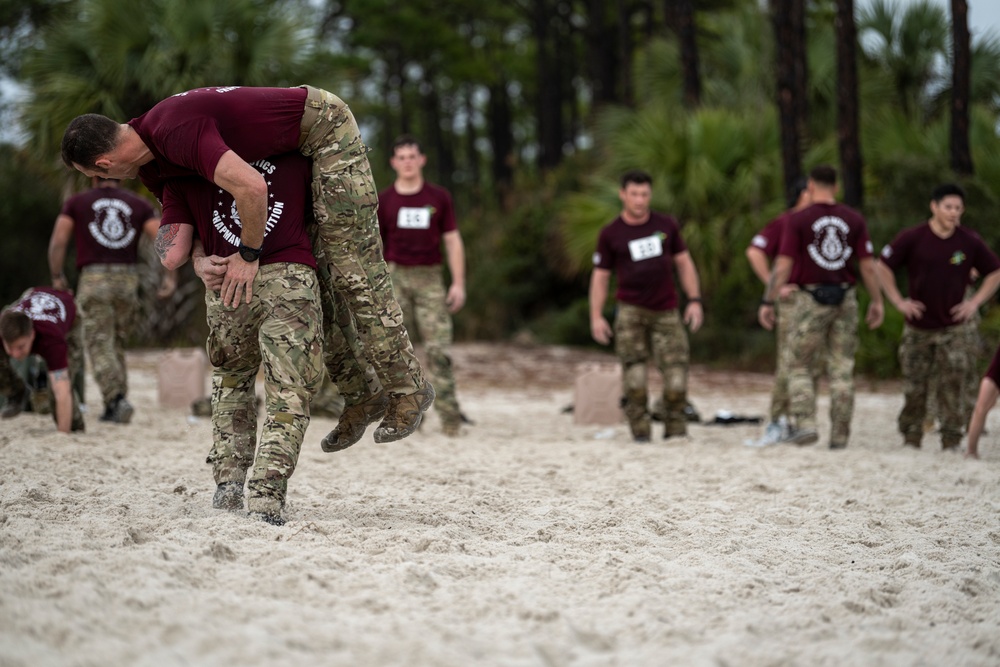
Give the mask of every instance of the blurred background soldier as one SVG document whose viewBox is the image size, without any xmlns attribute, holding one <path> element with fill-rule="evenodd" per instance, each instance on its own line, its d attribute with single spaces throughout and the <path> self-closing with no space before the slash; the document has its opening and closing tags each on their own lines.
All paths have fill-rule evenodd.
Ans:
<svg viewBox="0 0 1000 667">
<path fill-rule="evenodd" d="M 63 269 L 70 240 L 75 240 L 76 266 L 79 276 L 75 298 L 81 312 L 84 342 L 95 380 L 101 391 L 104 408 L 100 420 L 125 424 L 131 420 L 134 408 L 127 400 L 128 389 L 125 346 L 138 312 L 138 291 L 139 279 L 137 265 L 139 241 L 144 233 L 151 241 L 156 238 L 160 223 L 151 205 L 141 197 L 119 187 L 119 180 L 92 177 L 92 190 L 67 198 L 55 222 L 49 244 L 48 259 L 53 287 L 62 290 L 70 289 Z M 176 287 L 176 272 L 165 271 L 156 297 L 168 298 Z M 81 387 L 77 387 L 80 398 L 85 398 Z"/>
</svg>

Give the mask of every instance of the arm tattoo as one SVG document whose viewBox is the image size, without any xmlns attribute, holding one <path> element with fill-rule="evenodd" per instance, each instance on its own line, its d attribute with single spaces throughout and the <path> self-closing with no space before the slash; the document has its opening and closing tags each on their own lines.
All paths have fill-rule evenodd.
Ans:
<svg viewBox="0 0 1000 667">
<path fill-rule="evenodd" d="M 60 369 L 51 372 L 52 380 L 59 380 L 68 379 L 68 369 Z"/>
<path fill-rule="evenodd" d="M 180 224 L 170 224 L 160 227 L 154 246 L 157 255 L 162 262 L 171 248 L 173 247 L 176 237 L 179 232 Z"/>
</svg>

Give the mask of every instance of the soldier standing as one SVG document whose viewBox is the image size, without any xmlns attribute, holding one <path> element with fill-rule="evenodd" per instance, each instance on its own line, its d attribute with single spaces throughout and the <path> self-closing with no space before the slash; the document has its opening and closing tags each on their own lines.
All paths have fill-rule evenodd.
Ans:
<svg viewBox="0 0 1000 667">
<path fill-rule="evenodd" d="M 80 116 L 69 124 L 62 141 L 62 161 L 86 174 L 125 178 L 139 177 L 159 199 L 165 180 L 197 174 L 231 194 L 242 221 L 237 252 L 230 256 L 222 287 L 222 300 L 229 305 L 250 300 L 269 215 L 269 192 L 266 179 L 249 163 L 294 150 L 312 158 L 313 206 L 323 251 L 317 259 L 326 264 L 320 279 L 329 276 L 331 291 L 343 295 L 354 318 L 366 355 L 378 372 L 384 393 L 372 398 L 371 419 L 384 414 L 374 436 L 377 442 L 394 441 L 412 434 L 434 399 L 434 389 L 424 378 L 403 323 L 401 310 L 394 296 L 378 233 L 376 190 L 364 144 L 356 120 L 346 104 L 331 93 L 308 86 L 277 88 L 228 86 L 196 89 L 166 98 L 143 115 L 122 125 L 97 113 Z"/>
<path fill-rule="evenodd" d="M 647 365 L 652 360 L 663 377 L 664 438 L 687 435 L 686 413 L 689 346 L 685 324 L 695 333 L 704 320 L 697 272 L 674 217 L 651 211 L 652 178 L 643 171 L 630 171 L 623 176 L 619 196 L 622 203 L 622 213 L 600 231 L 589 293 L 590 324 L 593 338 L 605 346 L 615 339 L 615 351 L 623 366 L 623 405 L 634 441 L 647 444 L 651 436 L 651 418 L 648 410 Z M 603 314 L 612 272 L 617 275 L 617 313 L 613 330 Z M 678 311 L 678 294 L 673 275 L 675 268 L 687 299 L 683 320 Z"/>
<path fill-rule="evenodd" d="M 789 436 L 789 424 L 788 361 L 785 357 L 788 333 L 788 318 L 780 316 L 777 305 L 784 306 L 789 300 L 795 286 L 787 286 L 780 294 L 776 307 L 776 366 L 770 406 L 770 418 L 762 438 L 748 443 L 754 446 L 766 446 L 782 441 Z M 770 222 L 753 238 L 745 253 L 751 268 L 765 286 L 770 282 L 772 264 L 777 256 L 783 229 L 789 217 L 809 204 L 806 179 L 800 178 L 791 187 L 787 211 Z"/>
<path fill-rule="evenodd" d="M 43 287 L 27 289 L 18 300 L 0 312 L 0 336 L 5 350 L 0 371 L 0 382 L 9 383 L 15 376 L 9 367 L 8 355 L 17 360 L 23 360 L 33 353 L 38 355 L 46 362 L 50 391 L 50 407 L 59 432 L 83 431 L 85 427 L 78 400 L 73 389 L 73 378 L 83 373 L 83 352 L 79 342 L 80 322 L 72 295 L 65 291 Z M 12 401 L 24 388 L 23 381 L 13 387 L 0 386 L 9 401 L 3 417 L 8 418 L 15 416 L 21 403 Z"/>
<path fill-rule="evenodd" d="M 960 225 L 966 195 L 958 185 L 944 183 L 932 192 L 930 205 L 931 217 L 926 223 L 905 229 L 883 248 L 878 269 L 882 287 L 888 299 L 906 318 L 898 353 L 904 381 L 904 406 L 898 417 L 898 427 L 906 446 L 921 447 L 931 377 L 936 385 L 937 413 L 941 426 L 941 441 L 943 449 L 957 449 L 968 417 L 965 398 L 970 370 L 968 349 L 969 325 L 983 304 L 990 299 L 1000 285 L 1000 260 L 976 233 Z M 965 298 L 971 270 L 984 277 L 978 290 L 969 299 Z M 894 271 L 905 271 L 908 279 L 908 294 L 904 298 L 897 285 Z"/>
<path fill-rule="evenodd" d="M 206 349 L 213 367 L 212 386 L 213 444 L 208 457 L 217 487 L 213 502 L 215 509 L 243 510 L 245 483 L 248 489 L 247 508 L 252 515 L 274 525 L 282 525 L 288 482 L 294 471 L 310 416 L 309 403 L 323 379 L 322 314 L 315 260 L 303 221 L 308 209 L 308 160 L 296 152 L 253 162 L 255 168 L 266 174 L 272 196 L 268 212 L 270 221 L 250 302 L 234 308 L 225 303 L 220 293 L 224 275 L 228 271 L 233 249 L 239 245 L 240 219 L 230 195 L 217 186 L 199 178 L 174 179 L 165 183 L 162 224 L 156 248 L 163 264 L 174 269 L 193 255 L 197 274 L 205 281 L 209 337 Z M 266 414 L 258 446 L 254 384 L 261 365 L 264 370 Z M 195 229 L 200 242 L 193 241 Z"/>
<path fill-rule="evenodd" d="M 127 400 L 128 386 L 125 359 L 125 345 L 138 311 L 137 293 L 139 281 L 137 266 L 139 240 L 144 233 L 152 240 L 156 238 L 160 222 L 150 204 L 140 197 L 119 187 L 119 180 L 92 177 L 92 190 L 67 198 L 55 222 L 48 249 L 48 259 L 53 287 L 68 291 L 69 285 L 64 274 L 66 252 L 71 239 L 75 240 L 77 269 L 79 276 L 76 297 L 83 321 L 83 337 L 95 379 L 102 394 L 104 412 L 99 420 L 125 424 L 130 422 L 134 408 Z M 170 297 L 176 285 L 176 271 L 165 271 L 157 295 L 160 299 Z"/>
<path fill-rule="evenodd" d="M 417 140 L 410 136 L 402 136 L 394 142 L 390 163 L 396 174 L 393 185 L 379 193 L 378 216 L 383 247 L 397 299 L 406 314 L 413 314 L 407 322 L 415 323 L 425 343 L 429 365 L 427 371 L 436 393 L 436 407 L 441 417 L 443 432 L 449 436 L 458 436 L 462 419 L 458 403 L 449 349 L 453 340 L 453 324 L 451 316 L 462 308 L 465 302 L 465 257 L 463 241 L 456 224 L 452 198 L 447 189 L 425 181 L 422 172 L 427 160 Z M 441 245 L 443 241 L 451 282 L 446 291 L 443 283 Z"/>
<path fill-rule="evenodd" d="M 829 446 L 832 450 L 847 447 L 854 404 L 854 358 L 858 343 L 858 305 L 856 287 L 859 273 L 871 297 L 865 322 L 873 329 L 881 325 L 884 313 L 880 289 L 866 223 L 860 213 L 836 201 L 837 182 L 835 168 L 823 164 L 810 171 L 807 189 L 812 204 L 791 217 L 786 223 L 775 267 L 758 311 L 759 322 L 769 331 L 775 324 L 775 301 L 786 281 L 798 286 L 785 313 L 789 317 L 788 358 L 793 431 L 789 440 L 802 446 L 819 440 L 816 421 L 816 389 L 813 370 L 824 351 L 827 355 L 831 395 L 831 430 Z"/>
</svg>

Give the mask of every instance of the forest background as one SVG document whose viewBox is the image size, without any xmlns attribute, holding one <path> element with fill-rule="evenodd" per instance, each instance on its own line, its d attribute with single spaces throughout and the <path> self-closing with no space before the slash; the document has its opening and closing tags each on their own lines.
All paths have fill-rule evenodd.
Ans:
<svg viewBox="0 0 1000 667">
<path fill-rule="evenodd" d="M 997 250 L 1000 243 L 1000 35 L 987 31 L 969 34 L 967 0 L 950 0 L 947 8 L 928 1 L 850 0 L 523 0 L 487 4 L 465 0 L 0 0 L 0 5 L 0 74 L 26 92 L 0 109 L 6 140 L 0 148 L 0 303 L 9 303 L 28 286 L 48 284 L 47 242 L 63 198 L 89 185 L 59 162 L 59 141 L 67 122 L 80 113 L 98 112 L 123 121 L 140 114 L 164 97 L 195 87 L 214 85 L 286 86 L 307 83 L 333 91 L 349 102 L 362 127 L 379 187 L 391 183 L 388 155 L 393 138 L 404 131 L 420 137 L 430 162 L 424 176 L 453 190 L 468 257 L 467 306 L 456 318 L 456 338 L 590 345 L 586 289 L 598 230 L 619 213 L 618 178 L 626 169 L 643 168 L 654 176 L 654 208 L 677 215 L 701 276 L 707 316 L 705 328 L 691 341 L 694 362 L 762 371 L 773 367 L 773 336 L 755 324 L 761 289 L 743 254 L 753 234 L 785 208 L 787 185 L 818 163 L 832 163 L 841 169 L 843 199 L 865 213 L 876 248 L 928 216 L 929 191 L 939 182 L 959 181 L 969 193 L 964 221 Z M 146 346 L 202 344 L 205 334 L 201 283 L 187 269 L 172 300 L 158 303 L 153 295 L 158 268 L 149 248 L 144 249 L 143 313 L 134 344 Z M 902 318 L 888 305 L 886 325 L 872 333 L 863 328 L 859 372 L 893 377 Z M 984 314 L 984 339 L 990 352 L 1000 339 L 1000 315 L 988 307 Z"/>
</svg>

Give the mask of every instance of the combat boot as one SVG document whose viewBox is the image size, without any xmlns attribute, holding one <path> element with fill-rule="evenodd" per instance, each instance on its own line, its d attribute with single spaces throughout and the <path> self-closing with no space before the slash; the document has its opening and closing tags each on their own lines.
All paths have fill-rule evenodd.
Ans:
<svg viewBox="0 0 1000 667">
<path fill-rule="evenodd" d="M 383 390 L 358 404 L 354 405 L 346 405 L 340 417 L 338 424 L 320 443 L 322 451 L 327 453 L 340 451 L 353 445 L 363 437 L 368 425 L 380 420 L 384 417 L 389 400 Z"/>
<path fill-rule="evenodd" d="M 14 417 L 21 413 L 26 407 L 28 400 L 28 394 L 26 390 L 23 390 L 15 395 L 7 398 L 4 406 L 0 411 L 0 419 L 9 419 Z"/>
<path fill-rule="evenodd" d="M 243 511 L 244 495 L 243 484 L 239 482 L 223 482 L 218 485 L 213 498 L 213 508 L 229 511 Z"/>
<path fill-rule="evenodd" d="M 384 419 L 374 433 L 375 442 L 382 443 L 394 441 L 410 436 L 418 428 L 422 418 L 422 413 L 429 409 L 435 399 L 435 392 L 432 385 L 425 380 L 422 388 L 411 394 L 391 394 Z"/>
</svg>

